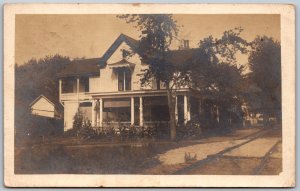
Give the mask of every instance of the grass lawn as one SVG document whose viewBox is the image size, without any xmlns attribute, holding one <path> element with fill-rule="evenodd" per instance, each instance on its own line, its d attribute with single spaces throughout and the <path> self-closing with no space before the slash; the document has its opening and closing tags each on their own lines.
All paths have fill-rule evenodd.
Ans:
<svg viewBox="0 0 300 191">
<path fill-rule="evenodd" d="M 199 143 L 216 142 L 222 140 L 241 138 L 257 131 L 257 129 L 246 129 L 232 132 L 232 133 L 219 137 L 211 136 L 200 140 L 190 141 L 186 140 L 178 142 L 174 142 L 150 139 L 130 140 L 86 140 L 69 137 L 50 138 L 50 139 L 35 138 L 17 139 L 15 146 L 15 173 L 18 174 L 142 174 L 146 172 L 148 174 L 146 170 L 160 165 L 160 163 L 156 156 L 165 152 L 171 149 L 187 146 Z"/>
<path fill-rule="evenodd" d="M 158 164 L 159 162 L 155 157 L 157 154 L 162 153 L 167 150 L 192 144 L 191 142 L 178 142 L 180 143 L 166 141 L 142 140 L 144 141 L 126 142 L 101 142 L 97 144 L 93 141 L 92 144 L 71 144 L 67 141 L 57 144 L 40 144 L 17 146 L 15 148 L 15 174 L 40 174 L 53 173 L 58 174 L 62 173 L 67 174 L 124 174 L 137 174 L 148 168 L 152 167 Z M 74 139 L 69 141 L 73 143 Z"/>
</svg>

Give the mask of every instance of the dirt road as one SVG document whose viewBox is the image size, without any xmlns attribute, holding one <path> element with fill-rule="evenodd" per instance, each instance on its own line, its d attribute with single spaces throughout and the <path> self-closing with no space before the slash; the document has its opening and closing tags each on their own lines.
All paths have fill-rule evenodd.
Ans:
<svg viewBox="0 0 300 191">
<path fill-rule="evenodd" d="M 226 139 L 220 139 L 216 142 L 207 141 L 206 143 L 196 144 L 191 146 L 174 149 L 157 156 L 161 163 L 162 164 L 152 169 L 148 169 L 146 172 L 151 174 L 195 174 L 218 175 L 241 175 L 262 174 L 271 175 L 280 173 L 282 169 L 281 144 L 281 132 L 280 128 L 275 128 L 273 129 L 267 129 L 247 134 L 243 137 L 231 137 L 231 141 Z M 190 161 L 186 160 L 186 155 L 190 155 Z"/>
</svg>

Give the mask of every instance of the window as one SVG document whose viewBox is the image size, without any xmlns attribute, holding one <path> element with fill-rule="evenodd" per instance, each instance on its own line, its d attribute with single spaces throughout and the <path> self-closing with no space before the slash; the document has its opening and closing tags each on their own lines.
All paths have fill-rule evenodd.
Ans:
<svg viewBox="0 0 300 191">
<path fill-rule="evenodd" d="M 89 92 L 89 78 L 87 77 L 81 77 L 79 80 L 79 92 Z"/>
<path fill-rule="evenodd" d="M 61 78 L 62 82 L 62 93 L 77 93 L 77 78 L 73 77 L 71 77 L 62 79 Z M 80 77 L 79 80 L 79 92 L 89 92 L 89 77 Z"/>
<path fill-rule="evenodd" d="M 161 81 L 158 79 L 153 78 L 152 85 L 152 89 L 155 90 L 160 90 L 160 87 Z"/>
<path fill-rule="evenodd" d="M 62 80 L 62 93 L 75 93 L 77 92 L 76 79 L 74 78 L 65 78 L 63 79 Z"/>
<path fill-rule="evenodd" d="M 128 69 L 120 69 L 122 70 L 118 70 L 118 91 L 122 91 L 131 90 L 131 71 Z"/>
</svg>

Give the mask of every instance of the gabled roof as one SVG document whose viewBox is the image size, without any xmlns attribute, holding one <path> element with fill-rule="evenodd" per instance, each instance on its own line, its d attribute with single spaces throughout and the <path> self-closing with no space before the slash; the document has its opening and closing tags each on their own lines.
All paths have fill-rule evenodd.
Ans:
<svg viewBox="0 0 300 191">
<path fill-rule="evenodd" d="M 179 50 L 173 50 L 169 51 L 166 58 L 168 61 L 176 66 L 182 65 L 189 61 L 191 61 L 193 57 L 197 54 L 198 49 L 183 49 Z"/>
<path fill-rule="evenodd" d="M 59 78 L 66 77 L 88 76 L 95 76 L 100 75 L 100 70 L 99 63 L 101 59 L 102 58 L 92 58 L 90 59 L 86 59 L 74 60 L 69 64 L 64 67 L 57 75 Z"/>
<path fill-rule="evenodd" d="M 42 98 L 43 98 L 55 107 L 54 103 L 51 101 L 46 97 L 42 94 L 36 98 L 33 102 L 31 102 L 29 106 L 31 107 L 33 105 Z"/>
<path fill-rule="evenodd" d="M 119 35 L 119 36 L 109 48 L 103 55 L 101 60 L 100 61 L 100 67 L 104 67 L 105 66 L 107 61 L 113 54 L 123 42 L 124 42 L 133 49 L 137 48 L 138 46 L 138 41 L 126 35 L 122 34 Z"/>
<path fill-rule="evenodd" d="M 42 98 L 43 98 L 52 105 L 54 106 L 54 113 L 57 118 L 57 116 L 61 117 L 62 112 L 63 114 L 64 109 L 62 105 L 57 101 L 55 101 L 52 99 L 50 99 L 51 96 L 50 95 L 46 97 L 46 96 L 42 94 L 36 98 L 33 102 L 31 102 L 29 106 L 31 107 Z"/>
<path fill-rule="evenodd" d="M 64 69 L 57 75 L 59 78 L 66 77 L 93 76 L 100 76 L 100 69 L 106 66 L 108 60 L 123 42 L 124 42 L 134 50 L 139 47 L 139 41 L 132 38 L 124 34 L 120 34 L 119 36 L 109 48 L 103 55 L 101 58 L 93 58 L 87 59 L 73 60 L 70 64 L 66 65 Z M 172 50 L 168 52 L 167 59 L 169 62 L 177 66 L 182 65 L 191 60 L 197 52 L 198 49 L 184 49 L 180 50 Z M 119 63 L 115 63 L 116 65 L 121 64 Z"/>
</svg>

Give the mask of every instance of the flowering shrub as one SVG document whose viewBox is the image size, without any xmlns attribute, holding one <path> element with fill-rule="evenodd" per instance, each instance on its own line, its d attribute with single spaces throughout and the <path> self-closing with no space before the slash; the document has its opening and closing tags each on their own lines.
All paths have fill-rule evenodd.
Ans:
<svg viewBox="0 0 300 191">
<path fill-rule="evenodd" d="M 193 118 L 185 124 L 177 126 L 177 137 L 178 139 L 195 138 L 200 137 L 202 134 L 202 129 L 200 125 L 200 122 L 198 118 Z"/>
<path fill-rule="evenodd" d="M 78 110 L 74 117 L 73 125 L 73 129 L 69 130 L 66 134 L 70 136 L 76 136 L 85 139 L 113 139 L 118 138 L 122 140 L 134 139 L 149 138 L 169 138 L 169 126 L 164 123 L 157 123 L 150 125 L 146 127 L 139 127 L 130 125 L 126 123 L 119 122 L 116 126 L 116 124 L 109 124 L 104 127 L 92 127 L 91 123 L 88 119 L 84 117 L 83 111 Z"/>
</svg>

